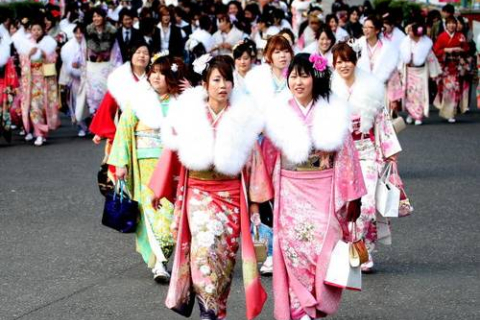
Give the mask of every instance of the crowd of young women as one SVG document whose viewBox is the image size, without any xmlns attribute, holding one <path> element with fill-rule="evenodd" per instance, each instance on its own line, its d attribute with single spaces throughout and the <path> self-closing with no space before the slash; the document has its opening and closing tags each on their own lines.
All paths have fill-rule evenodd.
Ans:
<svg viewBox="0 0 480 320">
<path fill-rule="evenodd" d="M 368 258 L 361 266 L 362 272 L 372 272 L 378 243 L 391 244 L 390 222 L 378 213 L 375 195 L 380 173 L 388 166 L 395 167 L 401 150 L 392 121 L 402 105 L 408 113 L 407 121 L 420 125 L 430 109 L 429 78 L 437 79 L 438 93 L 435 101 L 441 116 L 454 123 L 456 113 L 468 110 L 468 73 L 458 71 L 460 65 L 465 71 L 471 62 L 465 54 L 470 48 L 454 17 L 446 16 L 445 29 L 434 43 L 426 34 L 431 31 L 421 20 L 410 21 L 403 32 L 388 13 L 380 17 L 353 7 L 346 16 L 338 13 L 323 18 L 321 6 L 296 4 L 292 25 L 287 19 L 284 6 L 242 6 L 234 2 L 223 8 L 209 7 L 218 19 L 218 30 L 213 33 L 211 17 L 200 12 L 192 11 L 192 25 L 184 24 L 181 9 L 173 10 L 147 2 L 137 23 L 142 33 L 140 37 L 133 29 L 135 14 L 128 6 L 118 12 L 118 30 L 110 22 L 115 15 L 101 7 L 91 8 L 89 24 L 76 24 L 74 17 L 86 12 L 71 9 L 62 24 L 52 23 L 52 12 L 42 21 L 22 21 L 22 25 L 0 39 L 0 63 L 3 67 L 3 106 L 3 117 L 14 120 L 25 132 L 25 139 L 39 146 L 45 142 L 49 131 L 60 125 L 58 83 L 62 86 L 69 113 L 81 137 L 91 130 L 95 145 L 106 139 L 104 164 L 111 181 L 124 181 L 130 197 L 139 204 L 140 214 L 136 231 L 136 248 L 158 282 L 170 282 L 166 306 L 188 317 L 197 298 L 201 319 L 227 319 L 227 307 L 238 251 L 240 246 L 247 319 L 259 316 L 267 297 L 260 280 L 260 274 L 273 274 L 274 317 L 278 320 L 306 320 L 329 316 L 338 310 L 344 287 L 325 280 L 335 245 L 342 240 L 365 239 Z M 258 268 L 251 231 L 257 231 L 268 247 L 266 261 Z M 61 68 L 57 64 L 61 25 L 67 41 L 60 50 Z M 19 58 L 20 74 L 15 67 L 15 56 Z M 11 124 L 3 120 L 2 133 Z M 4 18 L 1 33 L 10 23 Z M 167 265 L 173 256 L 171 275 Z M 150 19 L 158 18 L 156 29 Z"/>
</svg>

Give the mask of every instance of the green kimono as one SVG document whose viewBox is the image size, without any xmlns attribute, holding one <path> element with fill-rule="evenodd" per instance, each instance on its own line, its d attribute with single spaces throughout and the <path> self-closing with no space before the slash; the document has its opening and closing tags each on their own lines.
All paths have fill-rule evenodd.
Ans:
<svg viewBox="0 0 480 320">
<path fill-rule="evenodd" d="M 165 199 L 161 199 L 161 209 L 154 209 L 151 204 L 153 193 L 148 187 L 149 182 L 163 148 L 159 129 L 152 129 L 139 120 L 132 108 L 127 108 L 123 113 L 118 124 L 111 152 L 107 163 L 117 167 L 127 167 L 126 185 L 133 199 L 138 202 L 141 213 L 136 233 L 136 249 L 150 268 L 154 268 L 156 261 L 166 262 L 172 253 L 174 241 L 170 228 L 173 217 L 173 205 Z M 168 100 L 159 104 L 159 112 L 163 109 L 164 115 L 168 106 Z"/>
</svg>

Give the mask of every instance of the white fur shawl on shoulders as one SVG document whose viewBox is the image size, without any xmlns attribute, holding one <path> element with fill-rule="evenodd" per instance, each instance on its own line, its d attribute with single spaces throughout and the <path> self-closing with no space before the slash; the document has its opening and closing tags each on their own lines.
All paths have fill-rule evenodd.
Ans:
<svg viewBox="0 0 480 320">
<path fill-rule="evenodd" d="M 45 35 L 40 42 L 36 43 L 32 39 L 25 37 L 19 36 L 15 44 L 17 50 L 19 54 L 24 55 L 29 55 L 30 51 L 35 47 L 39 49 L 35 54 L 31 56 L 31 60 L 37 60 L 41 58 L 41 51 L 44 51 L 48 55 L 54 53 L 57 47 L 57 43 L 54 38 L 48 35 Z"/>
<path fill-rule="evenodd" d="M 165 147 L 177 152 L 180 160 L 187 169 L 194 170 L 209 170 L 213 165 L 218 172 L 228 175 L 238 175 L 245 165 L 263 128 L 263 116 L 249 96 L 234 89 L 229 100 L 230 104 L 214 129 L 208 118 L 207 99 L 206 89 L 200 86 L 188 89 L 170 106 L 170 110 L 167 120 L 167 127 L 163 134 Z"/>
<path fill-rule="evenodd" d="M 364 36 L 358 40 L 360 44 L 361 48 L 361 55 L 356 66 L 376 76 L 381 82 L 386 83 L 390 78 L 393 72 L 396 68 L 398 64 L 399 58 L 398 50 L 391 44 L 387 41 L 382 41 L 382 46 L 381 51 L 373 67 L 373 70 L 370 70 L 370 60 L 368 52 L 368 45 L 365 37 Z"/>
<path fill-rule="evenodd" d="M 351 95 L 345 82 L 340 75 L 336 72 L 333 73 L 332 82 L 332 91 L 341 97 L 347 97 L 352 109 L 352 113 L 360 116 L 360 131 L 367 134 L 374 124 L 375 118 L 379 112 L 381 112 L 384 105 L 385 86 L 374 76 L 358 68 L 355 68 L 355 81 L 352 88 Z"/>
<path fill-rule="evenodd" d="M 133 74 L 130 62 L 127 62 L 115 69 L 108 77 L 107 82 L 107 86 L 108 90 L 115 100 L 119 106 L 123 111 L 132 93 L 132 89 L 137 83 Z"/>
<path fill-rule="evenodd" d="M 263 109 L 267 107 L 278 93 L 275 92 L 275 87 L 274 87 L 272 71 L 270 65 L 266 63 L 264 63 L 248 72 L 245 78 L 245 83 L 247 92 L 251 95 L 255 102 L 259 107 Z M 282 93 L 289 90 L 286 89 L 279 93 Z"/>
<path fill-rule="evenodd" d="M 426 36 L 422 36 L 416 44 L 410 37 L 406 37 L 402 42 L 400 48 L 400 52 L 402 63 L 409 64 L 407 63 L 412 63 L 416 66 L 420 66 L 425 64 L 428 56 L 432 49 L 433 43 L 431 39 Z M 413 55 L 413 61 L 411 60 Z"/>
<path fill-rule="evenodd" d="M 163 116 L 161 104 L 157 93 L 146 79 L 139 80 L 131 90 L 131 97 L 128 104 L 139 120 L 152 129 L 157 129 L 164 128 L 166 117 Z M 174 102 L 176 97 L 170 96 L 170 107 Z"/>
<path fill-rule="evenodd" d="M 308 158 L 312 150 L 320 150 L 330 152 L 340 150 L 344 143 L 346 136 L 350 133 L 351 122 L 349 106 L 345 100 L 340 98 L 336 94 L 331 94 L 328 102 L 320 96 L 312 107 L 314 114 L 313 124 L 310 130 L 291 107 L 290 102 L 293 97 L 291 94 L 288 96 L 284 95 L 275 99 L 275 103 L 268 106 L 266 110 L 266 119 L 265 132 L 267 136 L 289 161 L 298 164 L 305 162 Z"/>
</svg>

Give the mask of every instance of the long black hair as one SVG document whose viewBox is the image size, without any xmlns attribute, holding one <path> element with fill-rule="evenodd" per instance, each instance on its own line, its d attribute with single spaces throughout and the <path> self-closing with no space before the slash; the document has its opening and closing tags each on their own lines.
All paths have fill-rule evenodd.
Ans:
<svg viewBox="0 0 480 320">
<path fill-rule="evenodd" d="M 330 84 L 331 72 L 328 66 L 326 66 L 325 70 L 321 72 L 317 71 L 314 67 L 313 63 L 309 61 L 310 55 L 306 53 L 298 53 L 292 60 L 288 68 L 287 79 L 287 86 L 289 87 L 288 79 L 291 73 L 295 70 L 299 75 L 305 73 L 313 78 L 312 97 L 314 102 L 316 102 L 320 96 L 321 97 L 328 101 L 330 96 L 331 92 Z"/>
</svg>

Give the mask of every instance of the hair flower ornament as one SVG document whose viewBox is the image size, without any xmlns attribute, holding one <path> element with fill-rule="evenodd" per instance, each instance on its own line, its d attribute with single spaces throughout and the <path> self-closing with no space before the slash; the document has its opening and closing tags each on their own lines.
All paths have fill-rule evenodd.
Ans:
<svg viewBox="0 0 480 320">
<path fill-rule="evenodd" d="M 175 63 L 174 62 L 171 66 L 171 68 L 170 68 L 173 73 L 176 73 L 178 70 L 178 65 Z"/>
<path fill-rule="evenodd" d="M 313 65 L 314 70 L 317 76 L 321 77 L 328 67 L 328 60 L 320 55 L 316 53 L 314 53 L 310 55 L 309 60 Z"/>
<path fill-rule="evenodd" d="M 354 38 L 350 38 L 347 42 L 347 43 L 353 50 L 353 51 L 357 53 L 357 57 L 362 48 L 359 41 L 358 41 Z"/>
<path fill-rule="evenodd" d="M 151 59 L 151 63 L 153 64 L 156 60 L 160 58 L 169 56 L 169 52 L 168 50 L 164 50 L 164 51 L 158 53 L 154 55 Z"/>
<path fill-rule="evenodd" d="M 208 63 L 212 58 L 212 56 L 211 55 L 207 53 L 199 57 L 192 63 L 194 72 L 200 75 L 202 75 L 204 71 L 207 67 Z"/>
</svg>

